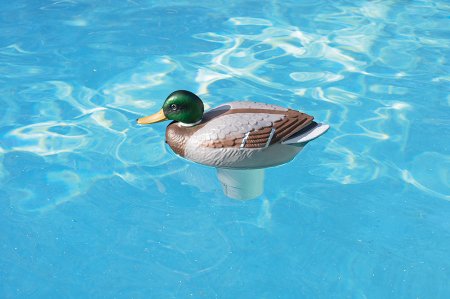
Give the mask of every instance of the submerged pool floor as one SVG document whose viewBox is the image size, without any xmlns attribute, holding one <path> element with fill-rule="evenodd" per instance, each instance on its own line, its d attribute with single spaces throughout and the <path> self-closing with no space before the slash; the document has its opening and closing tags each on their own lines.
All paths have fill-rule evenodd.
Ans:
<svg viewBox="0 0 450 299">
<path fill-rule="evenodd" d="M 0 11 L 0 298 L 450 298 L 450 178 L 449 127 L 450 103 L 450 5 L 445 1 L 338 1 L 332 4 L 325 1 L 247 1 L 218 2 L 201 5 L 186 1 L 2 1 Z M 214 169 L 180 159 L 164 144 L 165 123 L 139 128 L 134 119 L 158 111 L 167 95 L 178 88 L 195 92 L 211 107 L 238 99 L 264 102 L 301 110 L 332 126 L 329 132 L 307 146 L 291 163 L 266 170 L 265 194 L 255 200 L 239 201 L 224 197 Z"/>
</svg>

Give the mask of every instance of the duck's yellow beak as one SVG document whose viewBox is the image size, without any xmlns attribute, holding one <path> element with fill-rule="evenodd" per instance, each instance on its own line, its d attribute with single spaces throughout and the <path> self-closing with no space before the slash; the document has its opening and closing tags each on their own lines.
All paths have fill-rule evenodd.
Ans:
<svg viewBox="0 0 450 299">
<path fill-rule="evenodd" d="M 137 123 L 142 125 L 145 124 L 150 124 L 159 122 L 164 121 L 169 119 L 164 115 L 163 109 L 160 110 L 160 111 L 156 113 L 149 116 L 143 117 L 138 119 L 137 122 Z"/>
</svg>

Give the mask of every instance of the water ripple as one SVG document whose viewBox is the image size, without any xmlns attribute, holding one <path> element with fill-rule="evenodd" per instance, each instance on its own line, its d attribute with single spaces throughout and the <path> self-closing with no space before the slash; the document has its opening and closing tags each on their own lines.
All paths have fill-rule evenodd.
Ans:
<svg viewBox="0 0 450 299">
<path fill-rule="evenodd" d="M 450 189 L 450 157 L 434 152 L 425 152 L 415 157 L 411 164 L 412 164 L 410 170 L 401 170 L 402 179 L 407 183 L 412 185 L 418 189 L 430 195 L 430 196 L 450 201 L 450 193 L 448 192 Z"/>
</svg>

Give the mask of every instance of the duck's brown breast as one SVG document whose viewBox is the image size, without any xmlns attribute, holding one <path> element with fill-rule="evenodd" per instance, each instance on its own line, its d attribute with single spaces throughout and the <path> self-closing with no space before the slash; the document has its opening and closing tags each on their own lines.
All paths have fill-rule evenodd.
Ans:
<svg viewBox="0 0 450 299">
<path fill-rule="evenodd" d="M 202 127 L 198 125 L 190 127 L 184 126 L 180 126 L 178 122 L 173 122 L 167 126 L 166 131 L 166 142 L 172 149 L 175 153 L 183 157 L 185 156 L 185 151 L 187 140 L 197 131 Z"/>
</svg>

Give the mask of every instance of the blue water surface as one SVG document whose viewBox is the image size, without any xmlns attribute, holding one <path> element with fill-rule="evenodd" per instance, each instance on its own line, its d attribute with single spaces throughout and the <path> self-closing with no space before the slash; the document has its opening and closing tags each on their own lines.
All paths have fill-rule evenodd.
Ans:
<svg viewBox="0 0 450 299">
<path fill-rule="evenodd" d="M 194 1 L 119 1 L 79 0 L 39 1 L 0 1 L 0 298 L 450 298 L 450 48 L 450 5 L 449 1 L 215 1 L 199 4 Z M 224 196 L 214 170 L 179 158 L 164 144 L 165 122 L 142 128 L 135 124 L 135 118 L 157 111 L 168 94 L 177 88 L 195 91 L 211 107 L 233 100 L 255 100 L 301 110 L 332 126 L 329 132 L 310 144 L 289 164 L 266 170 L 266 189 L 262 197 L 248 201 L 235 201 Z"/>
</svg>

